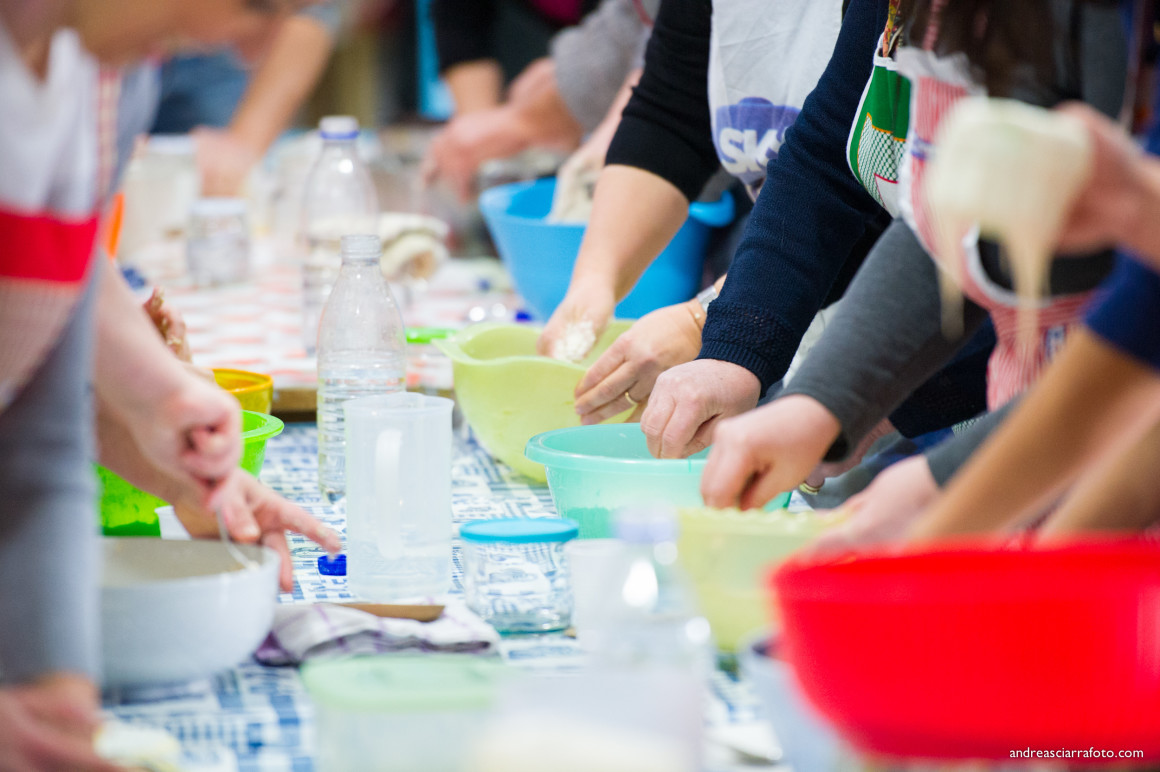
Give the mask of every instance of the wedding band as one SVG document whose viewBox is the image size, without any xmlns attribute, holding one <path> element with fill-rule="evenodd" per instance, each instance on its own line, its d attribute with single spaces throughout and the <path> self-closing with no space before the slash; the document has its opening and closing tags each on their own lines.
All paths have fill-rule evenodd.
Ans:
<svg viewBox="0 0 1160 772">
<path fill-rule="evenodd" d="M 821 491 L 821 486 L 814 487 L 807 482 L 803 482 L 798 487 L 801 492 L 808 495 L 816 495 Z"/>
<path fill-rule="evenodd" d="M 630 393 L 627 390 L 624 394 L 624 398 L 629 402 L 630 406 L 634 407 L 638 406 L 639 403 L 631 397 Z"/>
</svg>

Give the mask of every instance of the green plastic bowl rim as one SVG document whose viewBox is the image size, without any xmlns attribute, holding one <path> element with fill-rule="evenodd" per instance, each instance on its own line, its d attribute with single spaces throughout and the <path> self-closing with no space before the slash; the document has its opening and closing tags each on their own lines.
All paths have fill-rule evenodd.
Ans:
<svg viewBox="0 0 1160 772">
<path fill-rule="evenodd" d="M 302 669 L 302 679 L 312 699 L 322 706 L 341 710 L 386 713 L 406 713 L 418 711 L 480 710 L 494 703 L 497 685 L 506 672 L 502 661 L 478 656 L 430 653 L 421 655 L 369 655 L 307 662 Z"/>
<path fill-rule="evenodd" d="M 253 411 L 243 410 L 242 414 L 260 417 L 261 421 L 255 428 L 242 432 L 241 436 L 243 443 L 265 440 L 277 435 L 284 430 L 284 423 L 281 419 L 269 414 Z"/>
<path fill-rule="evenodd" d="M 666 459 L 636 459 L 596 456 L 548 447 L 546 443 L 557 436 L 578 431 L 611 433 L 632 424 L 604 424 L 584 427 L 568 427 L 537 434 L 528 441 L 524 455 L 531 461 L 543 464 L 547 467 L 581 471 L 624 473 L 630 472 L 639 473 L 682 475 L 703 471 L 707 458 Z"/>
<path fill-rule="evenodd" d="M 463 347 L 477 336 L 496 329 L 521 328 L 541 331 L 544 326 L 524 323 L 496 322 L 482 322 L 471 325 L 459 331 L 451 337 L 432 340 L 431 343 L 454 361 L 463 364 L 497 366 L 511 363 L 548 361 L 558 366 L 572 369 L 582 374 L 587 371 L 587 366 L 569 361 L 552 359 L 539 355 L 516 355 L 486 359 L 478 359 L 468 354 Z M 634 320 L 612 319 L 606 329 L 614 329 L 622 326 L 621 334 L 633 324 Z"/>
</svg>

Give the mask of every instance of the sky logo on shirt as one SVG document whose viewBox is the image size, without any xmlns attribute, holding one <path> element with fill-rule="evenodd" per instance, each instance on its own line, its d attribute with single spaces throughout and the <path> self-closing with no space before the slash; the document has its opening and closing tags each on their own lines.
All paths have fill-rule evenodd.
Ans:
<svg viewBox="0 0 1160 772">
<path fill-rule="evenodd" d="M 764 179 L 768 162 L 777 156 L 786 132 L 800 113 L 800 109 L 790 106 L 779 106 L 761 97 L 748 97 L 737 103 L 717 108 L 715 127 L 715 142 L 718 154 L 724 168 L 731 174 L 750 186 L 759 183 Z"/>
</svg>

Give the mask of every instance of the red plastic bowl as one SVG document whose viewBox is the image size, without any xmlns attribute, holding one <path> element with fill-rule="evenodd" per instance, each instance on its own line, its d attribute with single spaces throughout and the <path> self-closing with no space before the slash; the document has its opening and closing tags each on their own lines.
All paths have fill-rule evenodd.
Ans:
<svg viewBox="0 0 1160 772">
<path fill-rule="evenodd" d="M 808 696 L 855 746 L 870 753 L 895 757 L 941 759 L 1012 759 L 1011 751 L 1076 749 L 1143 751 L 1143 760 L 1160 760 L 1160 543 L 1135 540 L 1076 544 L 1048 549 L 1005 551 L 971 545 L 896 556 L 870 556 L 822 565 L 794 559 L 770 576 L 784 626 L 785 656 L 793 665 Z M 1109 758 L 1070 758 L 1068 764 L 1109 763 Z"/>
</svg>

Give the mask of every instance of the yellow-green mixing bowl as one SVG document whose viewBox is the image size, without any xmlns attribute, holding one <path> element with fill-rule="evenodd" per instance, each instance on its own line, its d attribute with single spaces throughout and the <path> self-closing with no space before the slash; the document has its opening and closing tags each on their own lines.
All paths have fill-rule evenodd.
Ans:
<svg viewBox="0 0 1160 772">
<path fill-rule="evenodd" d="M 769 571 L 837 522 L 832 517 L 819 515 L 812 511 L 792 512 L 783 509 L 766 512 L 758 510 L 719 510 L 708 508 L 679 509 L 680 532 L 678 546 L 680 561 L 693 583 L 704 615 L 709 622 L 719 648 L 732 653 L 745 636 L 772 623 L 767 614 L 770 606 L 764 580 Z"/>
<path fill-rule="evenodd" d="M 546 481 L 543 465 L 528 460 L 523 453 L 527 442 L 535 434 L 580 424 L 574 405 L 574 391 L 585 371 L 614 340 L 631 326 L 631 321 L 613 321 L 586 359 L 577 364 L 536 355 L 536 341 L 541 331 L 541 327 L 504 323 L 484 323 L 468 327 L 449 339 L 433 341 L 452 361 L 456 398 L 478 441 L 495 457 L 521 473 L 540 482 Z M 609 421 L 624 422 L 632 412 L 627 411 Z"/>
</svg>

